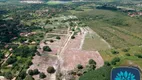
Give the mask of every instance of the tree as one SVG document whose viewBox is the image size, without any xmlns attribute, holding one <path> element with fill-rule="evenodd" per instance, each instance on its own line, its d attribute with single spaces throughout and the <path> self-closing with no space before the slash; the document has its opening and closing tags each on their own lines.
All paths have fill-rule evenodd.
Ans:
<svg viewBox="0 0 142 80">
<path fill-rule="evenodd" d="M 55 42 L 53 41 L 55 40 L 50 40 L 51 43 Z"/>
<path fill-rule="evenodd" d="M 83 66 L 80 64 L 78 64 L 77 67 L 79 69 L 83 69 Z"/>
<path fill-rule="evenodd" d="M 3 59 L 4 58 L 4 54 L 2 53 L 0 53 L 0 59 Z"/>
<path fill-rule="evenodd" d="M 22 71 L 21 73 L 20 71 L 19 78 L 20 76 L 23 80 L 25 78 L 27 74 L 26 75 L 26 71 Z"/>
<path fill-rule="evenodd" d="M 45 24 L 46 24 L 50 23 L 50 20 L 46 20 Z"/>
<path fill-rule="evenodd" d="M 56 39 L 59 39 L 57 40 L 61 39 L 60 36 L 56 36 Z"/>
<path fill-rule="evenodd" d="M 124 54 L 127 56 L 132 56 L 128 53 Z"/>
<path fill-rule="evenodd" d="M 47 69 L 47 72 L 51 74 L 55 72 L 56 71 L 53 66 L 49 66 Z"/>
<path fill-rule="evenodd" d="M 71 39 L 75 39 L 75 36 L 71 36 Z"/>
<path fill-rule="evenodd" d="M 51 52 L 52 51 L 49 46 L 44 46 L 43 49 L 45 51 Z"/>
<path fill-rule="evenodd" d="M 40 78 L 42 79 L 46 77 L 46 76 L 42 71 L 39 75 Z"/>
<path fill-rule="evenodd" d="M 34 80 L 34 79 L 31 75 L 27 75 L 29 76 L 26 76 L 25 80 Z"/>
<path fill-rule="evenodd" d="M 38 70 L 39 69 L 34 69 L 33 72 L 34 75 L 36 75 L 40 73 Z"/>
<path fill-rule="evenodd" d="M 15 63 L 17 60 L 15 57 L 10 57 L 6 62 L 6 63 L 11 64 Z"/>
<path fill-rule="evenodd" d="M 89 62 L 90 66 L 92 64 L 96 65 L 96 62 L 92 59 L 90 59 Z"/>
<path fill-rule="evenodd" d="M 119 52 L 115 50 L 112 50 L 111 53 L 114 54 L 119 54 Z"/>
<path fill-rule="evenodd" d="M 121 50 L 124 52 L 127 52 L 131 49 L 129 48 L 125 48 Z"/>
<path fill-rule="evenodd" d="M 116 63 L 120 61 L 120 58 L 118 57 L 116 57 L 112 59 L 111 63 L 112 65 L 116 65 Z"/>
<path fill-rule="evenodd" d="M 107 61 L 106 61 L 103 63 L 107 66 L 108 66 L 112 65 Z"/>
<path fill-rule="evenodd" d="M 33 70 L 28 70 L 28 74 L 31 75 L 33 75 L 33 73 L 34 75 Z"/>
<path fill-rule="evenodd" d="M 11 72 L 6 72 L 5 74 L 4 72 L 4 77 L 8 79 L 12 79 L 13 77 Z"/>
<path fill-rule="evenodd" d="M 142 58 L 142 55 L 140 54 L 134 54 L 136 57 L 141 58 Z"/>
</svg>

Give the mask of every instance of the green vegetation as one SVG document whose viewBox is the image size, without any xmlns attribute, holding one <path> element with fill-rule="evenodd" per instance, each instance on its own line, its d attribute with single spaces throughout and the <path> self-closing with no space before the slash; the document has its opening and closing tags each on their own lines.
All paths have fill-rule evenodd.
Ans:
<svg viewBox="0 0 142 80">
<path fill-rule="evenodd" d="M 80 64 L 78 64 L 77 67 L 79 69 L 83 69 L 83 66 Z"/>
<path fill-rule="evenodd" d="M 104 66 L 100 68 L 99 69 L 90 71 L 84 74 L 82 74 L 84 75 L 80 77 L 79 80 L 110 80 L 110 75 L 112 67 L 108 66 Z"/>
<path fill-rule="evenodd" d="M 28 75 L 29 76 L 26 76 L 25 80 L 35 80 L 32 76 Z"/>
<path fill-rule="evenodd" d="M 84 44 L 83 45 L 83 49 L 86 50 L 106 50 L 111 48 L 110 45 L 105 42 L 103 41 L 105 40 L 101 40 L 103 39 L 99 36 L 97 35 L 99 34 L 94 33 L 90 34 L 92 33 L 88 34 L 87 34 L 85 38 Z"/>
<path fill-rule="evenodd" d="M 56 71 L 53 66 L 49 66 L 47 69 L 47 72 L 51 74 L 55 72 Z"/>
<path fill-rule="evenodd" d="M 95 66 L 96 64 L 96 62 L 92 59 L 90 59 L 89 62 L 90 65 L 94 64 Z"/>
<path fill-rule="evenodd" d="M 3 76 L 8 79 L 11 79 L 15 77 L 19 80 L 34 80 L 32 76 L 39 74 L 39 78 L 43 79 L 46 78 L 45 73 L 37 71 L 39 69 L 30 70 L 26 73 L 28 68 L 34 63 L 32 63 L 33 55 L 34 57 L 36 52 L 40 57 L 41 55 L 37 50 L 37 45 L 39 45 L 41 40 L 45 37 L 44 42 L 48 41 L 52 43 L 57 40 L 61 39 L 61 36 L 50 34 L 46 37 L 46 33 L 50 32 L 53 33 L 59 33 L 67 34 L 67 30 L 70 26 L 70 28 L 75 34 L 70 38 L 75 40 L 75 35 L 81 30 L 79 28 L 75 30 L 73 26 L 78 26 L 84 28 L 82 29 L 87 29 L 89 33 L 87 35 L 84 42 L 83 47 L 84 50 L 95 50 L 99 51 L 103 58 L 105 62 L 104 66 L 96 70 L 96 62 L 91 58 L 86 66 L 80 65 L 82 64 L 77 65 L 77 70 L 72 72 L 73 78 L 74 80 L 74 76 L 81 76 L 79 80 L 110 80 L 110 72 L 112 67 L 125 66 L 137 66 L 142 68 L 141 60 L 142 58 L 142 31 L 141 26 L 142 28 L 142 22 L 141 24 L 142 19 L 140 15 L 138 15 L 137 12 L 141 12 L 142 8 L 135 5 L 141 2 L 140 1 L 128 0 L 128 1 L 120 0 L 120 2 L 117 0 L 107 0 L 109 1 L 104 0 L 95 0 L 96 2 L 87 3 L 80 2 L 82 3 L 75 3 L 52 5 L 46 5 L 55 3 L 50 2 L 46 4 L 14 4 L 0 3 L 0 65 L 1 67 L 0 76 Z M 56 72 L 55 68 L 51 66 L 47 68 L 47 72 L 51 74 Z M 44 46 L 43 49 L 45 51 L 50 52 L 52 51 L 49 46 Z M 128 16 L 128 13 L 133 14 L 137 14 L 137 15 L 133 17 Z M 93 31 L 92 32 L 85 26 L 89 26 Z M 13 0 L 13 2 L 17 2 L 17 0 Z M 131 7 L 133 9 L 127 9 Z M 70 15 L 76 15 L 74 16 L 68 16 Z M 45 38 L 50 38 L 49 40 Z M 67 17 L 63 16 L 66 15 Z M 7 1 L 10 2 L 10 0 Z M 111 3 L 105 3 L 109 2 Z"/>
<path fill-rule="evenodd" d="M 47 76 L 42 72 L 39 74 L 39 76 L 42 80 L 43 79 Z"/>
<path fill-rule="evenodd" d="M 45 51 L 51 52 L 52 51 L 49 46 L 44 46 L 43 49 Z"/>
</svg>

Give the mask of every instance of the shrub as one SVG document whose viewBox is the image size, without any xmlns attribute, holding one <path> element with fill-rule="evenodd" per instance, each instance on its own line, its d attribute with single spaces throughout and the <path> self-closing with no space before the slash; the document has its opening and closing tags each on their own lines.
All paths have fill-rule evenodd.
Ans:
<svg viewBox="0 0 142 80">
<path fill-rule="evenodd" d="M 83 69 L 83 66 L 80 64 L 78 64 L 77 67 L 79 69 Z"/>
<path fill-rule="evenodd" d="M 55 70 L 53 66 L 49 66 L 47 69 L 47 72 L 50 73 L 50 74 L 55 72 Z"/>
<path fill-rule="evenodd" d="M 116 65 L 117 64 L 115 63 L 120 61 L 120 58 L 118 57 L 114 57 L 116 58 L 112 59 L 111 63 L 112 65 Z"/>
<path fill-rule="evenodd" d="M 80 72 L 78 72 L 77 75 L 79 76 L 84 75 Z"/>
<path fill-rule="evenodd" d="M 95 70 L 96 69 L 96 65 L 95 64 L 91 64 L 89 67 L 89 70 Z"/>
<path fill-rule="evenodd" d="M 26 71 L 22 71 L 19 75 L 19 78 L 20 76 L 23 80 L 25 78 L 27 74 L 26 75 Z"/>
<path fill-rule="evenodd" d="M 110 62 L 106 61 L 104 63 L 106 66 L 110 66 L 111 65 Z"/>
<path fill-rule="evenodd" d="M 50 39 L 50 43 L 53 43 L 55 41 L 51 40 Z"/>
<path fill-rule="evenodd" d="M 126 48 L 121 50 L 124 52 L 128 52 L 129 50 L 129 48 Z"/>
<path fill-rule="evenodd" d="M 127 56 L 132 56 L 128 53 L 124 54 Z"/>
<path fill-rule="evenodd" d="M 4 58 L 4 54 L 2 53 L 0 53 L 0 59 L 3 59 Z"/>
<path fill-rule="evenodd" d="M 33 72 L 34 75 L 36 75 L 40 73 L 38 70 L 39 69 L 34 69 Z"/>
<path fill-rule="evenodd" d="M 43 49 L 45 51 L 51 52 L 52 51 L 49 46 L 44 46 Z"/>
<path fill-rule="evenodd" d="M 96 65 L 96 62 L 92 59 L 90 59 L 89 62 L 89 64 L 93 64 Z"/>
<path fill-rule="evenodd" d="M 46 77 L 46 76 L 42 71 L 39 75 L 40 78 L 42 79 Z"/>
<path fill-rule="evenodd" d="M 12 57 L 10 57 L 6 62 L 6 63 L 11 64 L 15 63 L 17 60 L 16 58 Z"/>
<path fill-rule="evenodd" d="M 11 72 L 6 72 L 5 74 L 4 72 L 4 77 L 11 80 L 13 77 Z"/>
<path fill-rule="evenodd" d="M 141 58 L 142 58 L 142 55 L 140 54 L 134 54 L 136 57 Z"/>
<path fill-rule="evenodd" d="M 111 53 L 114 54 L 119 54 L 119 52 L 115 50 L 112 50 Z"/>
<path fill-rule="evenodd" d="M 57 36 L 56 39 L 61 39 L 60 36 Z"/>
<path fill-rule="evenodd" d="M 34 79 L 31 75 L 27 75 L 29 76 L 26 76 L 25 80 L 34 80 Z"/>
<path fill-rule="evenodd" d="M 33 73 L 34 75 L 33 70 L 28 70 L 28 74 L 31 75 L 33 75 Z"/>
<path fill-rule="evenodd" d="M 71 39 L 75 39 L 75 36 L 71 36 Z"/>
</svg>

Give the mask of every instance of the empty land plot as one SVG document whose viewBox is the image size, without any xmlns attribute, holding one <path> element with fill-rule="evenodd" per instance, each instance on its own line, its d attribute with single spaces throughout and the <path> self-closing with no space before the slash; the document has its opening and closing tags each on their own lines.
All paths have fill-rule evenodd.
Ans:
<svg viewBox="0 0 142 80">
<path fill-rule="evenodd" d="M 52 75 L 56 74 L 54 73 L 55 74 L 51 74 L 47 73 L 47 70 L 48 66 L 52 66 L 56 69 L 58 65 L 58 60 L 56 56 L 54 56 L 46 54 L 45 56 L 45 54 L 42 56 L 37 56 L 37 55 L 33 57 L 32 63 L 33 61 L 32 67 L 31 65 L 29 69 L 33 69 L 31 70 L 36 69 L 37 69 L 41 72 L 44 72 L 46 76 L 47 77 L 43 80 L 55 80 L 50 78 L 52 78 Z M 36 80 L 40 80 L 39 75 L 35 75 L 33 76 Z"/>
<path fill-rule="evenodd" d="M 63 63 L 61 66 L 61 70 L 63 71 L 66 70 L 64 71 L 73 70 L 78 64 L 82 64 L 83 66 L 87 65 L 87 64 L 89 60 L 89 59 L 93 59 L 95 60 L 97 64 L 97 68 L 101 67 L 102 65 L 103 67 L 104 62 L 100 54 L 98 53 L 100 52 L 94 51 L 89 51 L 81 50 L 80 48 L 82 38 L 83 40 L 83 35 L 85 34 L 77 34 L 75 37 L 75 39 L 71 39 L 67 45 L 67 46 L 63 54 L 62 53 Z"/>
<path fill-rule="evenodd" d="M 92 50 L 96 51 L 101 50 L 106 50 L 111 48 L 111 46 L 103 39 L 96 33 L 95 32 L 89 33 L 90 32 L 89 30 L 85 38 L 83 46 L 83 50 Z"/>
</svg>

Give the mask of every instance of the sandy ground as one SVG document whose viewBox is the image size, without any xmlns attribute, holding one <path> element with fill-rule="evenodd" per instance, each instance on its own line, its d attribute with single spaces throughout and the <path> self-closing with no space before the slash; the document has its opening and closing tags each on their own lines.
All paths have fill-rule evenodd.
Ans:
<svg viewBox="0 0 142 80">
<path fill-rule="evenodd" d="M 42 56 L 36 56 L 38 55 L 34 56 L 34 57 L 32 61 L 33 63 L 32 67 L 31 65 L 29 69 L 33 69 L 31 70 L 36 69 L 37 69 L 41 72 L 43 72 L 48 76 L 44 79 L 39 79 L 39 75 L 32 76 L 36 79 L 34 80 L 53 80 L 57 77 L 53 74 L 57 74 L 56 73 L 52 74 L 47 73 L 47 70 L 48 66 L 52 66 L 56 69 L 58 65 L 58 60 L 56 56 L 50 55 L 46 55 L 46 54 Z"/>
<path fill-rule="evenodd" d="M 48 66 L 54 66 L 55 69 L 57 69 L 56 72 L 59 70 L 64 73 L 66 74 L 66 72 L 74 69 L 78 64 L 82 64 L 83 66 L 87 65 L 87 64 L 90 59 L 94 59 L 95 60 L 97 64 L 97 68 L 103 66 L 104 62 L 101 56 L 98 51 L 88 51 L 82 50 L 82 48 L 84 41 L 85 35 L 86 37 L 87 30 L 83 29 L 81 29 L 81 32 L 76 35 L 75 38 L 76 39 L 71 39 L 71 37 L 74 33 L 75 32 L 69 33 L 66 35 L 62 35 L 61 40 L 58 40 L 52 43 L 48 42 L 45 45 L 43 41 L 42 40 L 39 47 L 42 49 L 37 50 L 43 55 L 41 56 L 34 56 L 33 61 L 32 59 L 33 65 L 28 69 L 39 69 L 40 72 L 44 72 L 47 76 L 44 80 L 56 80 L 56 73 L 52 74 L 53 75 L 48 74 L 46 70 L 47 70 Z M 43 51 L 43 46 L 45 46 L 48 45 L 52 50 L 52 52 L 48 52 L 48 53 Z M 34 76 L 35 80 L 39 80 L 39 75 L 35 75 L 37 76 Z M 44 38 L 45 39 L 47 36 Z"/>
<path fill-rule="evenodd" d="M 77 34 L 75 39 L 71 39 L 68 44 L 63 54 L 62 55 L 63 61 L 64 61 L 61 68 L 62 68 L 61 70 L 63 71 L 75 69 L 74 68 L 79 64 L 85 65 L 84 66 L 88 63 L 89 59 L 94 59 L 97 63 L 97 68 L 101 67 L 102 65 L 103 67 L 104 62 L 101 56 L 98 51 L 86 51 L 79 48 L 83 45 L 81 45 L 83 41 L 81 40 L 83 40 L 85 36 L 83 36 L 87 34 L 86 33 L 85 31 L 81 31 L 84 33 L 79 33 L 78 36 Z"/>
</svg>

